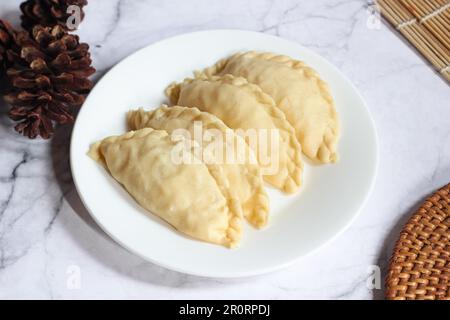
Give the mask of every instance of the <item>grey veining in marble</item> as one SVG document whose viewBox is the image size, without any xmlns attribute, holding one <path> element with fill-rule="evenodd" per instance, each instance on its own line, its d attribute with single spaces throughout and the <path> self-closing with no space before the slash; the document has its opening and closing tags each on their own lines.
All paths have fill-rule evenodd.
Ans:
<svg viewBox="0 0 450 320">
<path fill-rule="evenodd" d="M 314 50 L 335 64 L 350 78 L 365 97 L 375 121 L 380 141 L 380 163 L 378 176 L 372 196 L 360 216 L 349 229 L 332 243 L 288 268 L 268 275 L 236 280 L 205 279 L 176 273 L 144 261 L 121 248 L 100 231 L 81 204 L 72 182 L 68 159 L 70 127 L 61 127 L 52 141 L 30 141 L 14 133 L 12 122 L 6 117 L 7 107 L 1 103 L 0 125 L 0 298 L 50 298 L 59 299 L 82 298 L 138 298 L 219 299 L 236 298 L 297 299 L 306 298 L 367 299 L 383 297 L 383 290 L 371 290 L 367 285 L 370 267 L 378 264 L 384 277 L 393 241 L 413 208 L 430 192 L 450 181 L 450 93 L 448 85 L 400 38 L 385 23 L 373 25 L 366 0 L 323 0 L 317 1 L 271 0 L 190 0 L 97 0 L 90 2 L 78 35 L 91 45 L 94 62 L 98 70 L 96 80 L 121 59 L 138 49 L 166 37 L 197 30 L 225 28 L 254 30 L 276 35 L 297 42 Z M 0 18 L 7 18 L 18 24 L 18 0 L 3 0 L 0 4 Z"/>
</svg>

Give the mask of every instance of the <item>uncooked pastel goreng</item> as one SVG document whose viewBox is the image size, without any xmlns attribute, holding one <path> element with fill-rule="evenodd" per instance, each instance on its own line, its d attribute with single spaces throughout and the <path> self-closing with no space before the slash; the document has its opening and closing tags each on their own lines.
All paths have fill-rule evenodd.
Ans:
<svg viewBox="0 0 450 320">
<path fill-rule="evenodd" d="M 336 147 L 340 133 L 340 126 L 338 117 L 328 85 L 322 80 L 316 71 L 302 62 L 283 55 L 271 53 L 250 51 L 236 54 L 228 58 L 221 60 L 213 66 L 197 73 L 197 77 L 211 76 L 229 74 L 246 78 L 249 82 L 257 85 L 274 99 L 277 105 L 285 114 L 287 119 L 295 129 L 297 137 L 302 146 L 303 153 L 313 160 L 323 163 L 335 162 L 338 158 Z"/>
<path fill-rule="evenodd" d="M 273 149 L 271 143 L 266 143 L 267 153 L 276 163 L 265 164 L 261 157 L 261 149 L 246 138 L 249 145 L 255 152 L 260 163 L 265 181 L 284 192 L 293 193 L 300 187 L 303 167 L 301 160 L 301 147 L 295 135 L 295 131 L 286 119 L 282 111 L 277 108 L 273 99 L 262 91 L 258 86 L 250 83 L 245 78 L 226 75 L 221 77 L 217 76 L 192 79 L 185 79 L 182 83 L 169 85 L 166 92 L 172 104 L 198 108 L 203 111 L 211 113 L 222 120 L 226 125 L 233 129 L 276 131 L 279 136 Z M 265 168 L 275 166 L 276 170 L 267 174 Z"/>
<path fill-rule="evenodd" d="M 179 231 L 197 239 L 230 247 L 236 246 L 240 241 L 242 232 L 240 210 L 234 200 L 229 198 L 226 190 L 228 183 L 227 179 L 220 166 L 208 168 L 204 163 L 190 164 L 174 164 L 171 153 L 176 144 L 165 131 L 146 128 L 136 131 L 131 131 L 123 135 L 110 137 L 94 144 L 89 151 L 89 155 L 105 167 L 110 173 L 129 193 L 141 206 L 155 214 L 169 223 Z"/>
</svg>

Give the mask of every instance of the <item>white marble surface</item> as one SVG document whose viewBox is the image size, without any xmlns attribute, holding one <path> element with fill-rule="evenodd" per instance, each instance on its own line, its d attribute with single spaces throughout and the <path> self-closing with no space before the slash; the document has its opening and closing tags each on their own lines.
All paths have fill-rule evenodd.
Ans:
<svg viewBox="0 0 450 320">
<path fill-rule="evenodd" d="M 433 190 L 450 181 L 450 93 L 448 85 L 427 66 L 425 62 L 385 24 L 373 29 L 365 0 L 278 1 L 206 0 L 91 0 L 87 10 L 87 15 L 79 33 L 83 41 L 90 43 L 98 77 L 123 58 L 137 49 L 163 38 L 192 31 L 219 28 L 249 29 L 274 34 L 295 41 L 316 51 L 338 66 L 356 85 L 367 101 L 376 123 L 380 144 L 380 163 L 378 176 L 372 196 L 356 222 L 333 243 L 286 269 L 265 276 L 235 280 L 205 279 L 176 273 L 144 261 L 121 248 L 100 231 L 81 204 L 71 179 L 68 157 L 70 127 L 61 127 L 53 141 L 30 141 L 16 134 L 6 114 L 7 106 L 1 105 L 0 126 L 0 298 L 69 299 L 73 298 L 218 299 L 240 298 L 293 299 L 311 298 L 368 299 L 383 297 L 383 290 L 370 290 L 366 284 L 370 265 L 379 265 L 384 276 L 387 260 L 400 227 L 418 202 Z M 1 0 L 0 17 L 10 19 L 17 24 L 19 0 Z M 71 282 L 79 272 L 81 281 L 79 288 Z"/>
</svg>

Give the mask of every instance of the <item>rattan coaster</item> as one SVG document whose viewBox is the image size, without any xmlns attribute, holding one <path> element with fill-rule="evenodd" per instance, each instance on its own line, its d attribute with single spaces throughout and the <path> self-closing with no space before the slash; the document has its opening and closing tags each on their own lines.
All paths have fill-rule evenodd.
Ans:
<svg viewBox="0 0 450 320">
<path fill-rule="evenodd" d="M 386 298 L 396 300 L 414 299 L 439 300 L 450 300 L 450 223 L 450 183 L 427 199 L 411 218 L 403 229 L 397 242 L 390 263 L 386 284 Z"/>
</svg>

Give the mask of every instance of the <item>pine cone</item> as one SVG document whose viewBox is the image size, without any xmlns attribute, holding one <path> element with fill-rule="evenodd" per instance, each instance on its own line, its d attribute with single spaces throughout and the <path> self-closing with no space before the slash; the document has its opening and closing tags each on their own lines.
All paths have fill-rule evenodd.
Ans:
<svg viewBox="0 0 450 320">
<path fill-rule="evenodd" d="M 0 80 L 4 75 L 9 65 L 6 55 L 6 51 L 11 47 L 13 38 L 15 32 L 11 25 L 6 21 L 0 20 Z"/>
<path fill-rule="evenodd" d="M 83 6 L 87 5 L 87 0 L 28 0 L 20 4 L 20 8 L 23 13 L 21 17 L 22 21 L 22 27 L 27 30 L 31 30 L 35 25 L 52 26 L 58 24 L 66 28 L 67 21 L 70 15 L 67 11 L 68 7 L 72 5 L 78 6 L 81 10 L 81 20 L 83 20 L 84 16 Z"/>
<path fill-rule="evenodd" d="M 30 138 L 40 136 L 45 139 L 49 138 L 53 133 L 53 123 L 63 124 L 73 122 L 75 110 L 81 106 L 93 85 L 88 77 L 96 71 L 91 65 L 89 46 L 85 43 L 80 43 L 78 36 L 69 34 L 62 26 L 47 27 L 36 25 L 30 34 L 24 31 L 18 32 L 14 35 L 13 47 L 7 51 L 7 59 L 11 66 L 7 71 L 8 79 L 12 87 L 11 91 L 5 96 L 5 101 L 12 105 L 9 115 L 12 120 L 20 122 L 15 126 L 15 130 Z"/>
</svg>

